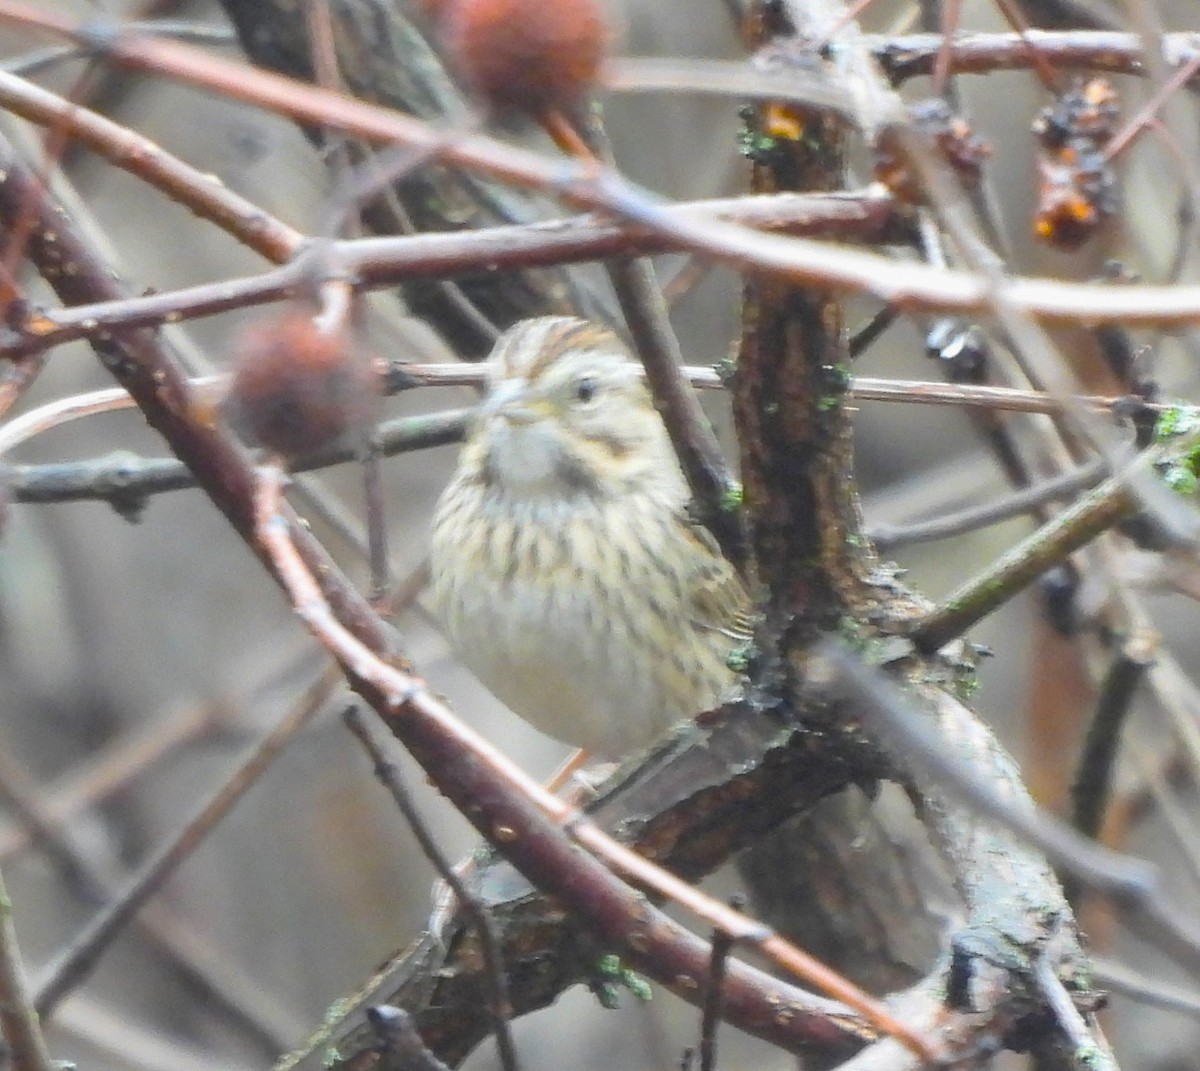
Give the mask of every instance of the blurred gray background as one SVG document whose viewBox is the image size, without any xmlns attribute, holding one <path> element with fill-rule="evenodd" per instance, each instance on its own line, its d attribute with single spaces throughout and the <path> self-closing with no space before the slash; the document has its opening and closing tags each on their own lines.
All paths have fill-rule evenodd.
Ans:
<svg viewBox="0 0 1200 1071">
<path fill-rule="evenodd" d="M 89 772 L 114 773 L 113 756 L 132 739 L 174 730 L 177 742 L 133 776 L 74 810 L 66 829 L 71 845 L 116 878 L 127 873 L 189 815 L 252 739 L 287 711 L 327 664 L 249 554 L 201 495 L 184 491 L 154 499 L 134 526 L 100 504 L 11 507 L 0 547 L 0 750 L 48 800 Z M 128 932 L 51 1025 L 52 1054 L 92 1068 L 267 1067 L 273 1042 L 297 1045 L 328 1008 L 417 932 L 429 912 L 430 870 L 331 705 L 290 748 L 156 900 L 158 914 L 254 995 L 255 1031 L 199 1000 L 184 971 L 139 931 Z M 330 184 L 319 155 L 290 123 L 166 82 L 116 74 L 105 82 L 96 105 L 302 230 L 314 228 Z M 997 146 L 989 168 L 1019 271 L 1091 278 L 1107 257 L 1120 257 L 1150 280 L 1162 278 L 1174 238 L 1178 180 L 1154 145 L 1139 146 L 1122 166 L 1125 225 L 1071 257 L 1044 252 L 1028 241 L 1033 169 L 1029 123 L 1047 98 L 1030 74 L 1007 73 L 959 82 L 976 128 Z M 905 522 L 998 496 L 1005 481 L 964 414 L 951 409 L 865 403 L 857 417 L 859 472 L 869 522 Z M 223 234 L 109 165 L 81 151 L 71 153 L 67 174 L 133 289 L 169 288 L 264 270 L 265 264 Z M 745 165 L 736 155 L 737 102 L 633 94 L 605 101 L 617 160 L 633 179 L 679 199 L 743 189 Z M 1018 599 L 971 633 L 996 653 L 982 665 L 978 709 L 1043 781 L 1071 767 L 1045 722 L 1048 691 L 1074 673 L 1068 644 L 1051 633 L 1032 594 Z M 650 1005 L 603 1013 L 588 994 L 574 991 L 554 1008 L 516 1024 L 524 1068 L 675 1067 L 683 1045 L 695 1043 L 698 1014 L 661 992 Z M 550 772 L 564 752 L 502 709 L 454 662 L 425 615 L 414 609 L 397 623 L 416 666 L 472 723 L 537 775 Z M 0 829 L 0 858 L 14 895 L 18 930 L 34 974 L 95 910 L 39 851 L 13 847 L 11 815 Z M 743 53 L 725 3 L 613 0 L 628 54 L 733 57 Z M 454 461 L 453 448 L 386 462 L 393 555 L 398 576 L 421 562 L 430 509 Z M 718 268 L 674 305 L 673 315 L 690 363 L 707 366 L 724 357 L 738 332 L 737 280 Z M 895 555 L 917 589 L 937 598 L 1030 528 L 1017 521 Z M 1195 1034 L 1183 1019 L 1117 1001 L 1109 1025 L 1127 1066 L 1193 1066 Z M 14 455 L 21 461 L 80 459 L 120 449 L 155 455 L 162 447 L 134 412 L 94 418 L 38 438 Z M 371 341 L 380 355 L 451 361 L 433 326 L 408 318 L 394 294 L 372 297 Z M 863 357 L 855 369 L 865 375 L 934 379 L 940 372 L 922 351 L 923 324 L 901 323 Z M 85 346 L 60 348 L 23 408 L 109 383 Z M 230 315 L 185 324 L 180 334 L 215 367 L 224 367 L 242 317 Z M 467 852 L 474 836 L 406 763 L 410 783 L 451 855 Z M 1195 669 L 1195 607 L 1175 596 L 1154 602 L 1167 643 Z M 1176 340 L 1156 340 L 1150 359 L 1166 394 L 1184 394 L 1195 385 L 1188 348 Z M 726 1029 L 723 1066 L 788 1067 L 787 1057 Z M 433 388 L 388 401 L 388 414 L 467 404 L 469 391 Z M 1133 829 L 1129 847 L 1152 854 L 1173 851 L 1154 816 Z M 349 466 L 322 481 L 360 516 L 360 478 Z M 864 20 L 873 29 L 892 29 L 911 16 L 906 4 L 879 1 Z M 155 4 L 173 17 L 223 24 L 216 3 Z M 1149 751 L 1169 745 L 1163 718 L 1141 711 L 1135 730 Z M 1200 28 L 1193 0 L 1157 6 L 1175 29 Z M 968 2 L 962 23 L 979 29 L 1001 26 L 990 3 Z M 1152 955 L 1124 941 L 1111 950 L 1152 973 L 1162 973 Z M 1195 107 L 1180 103 L 1186 153 L 1196 160 Z M 1149 91 L 1132 79 L 1117 79 L 1128 116 Z M 333 541 L 332 547 L 357 579 L 365 570 L 354 548 Z M 0 39 L 8 56 L 37 46 L 6 29 Z M 870 301 L 848 302 L 851 329 L 875 311 Z M 45 6 L 87 17 L 98 7 L 57 0 Z M 61 90 L 77 66 L 41 76 Z M 469 1060 L 473 1069 L 493 1066 L 490 1044 Z M 664 279 L 679 269 L 680 258 L 662 258 Z M 28 138 L 17 121 L 5 118 L 6 133 Z M 106 15 L 143 8 L 113 3 Z"/>
</svg>

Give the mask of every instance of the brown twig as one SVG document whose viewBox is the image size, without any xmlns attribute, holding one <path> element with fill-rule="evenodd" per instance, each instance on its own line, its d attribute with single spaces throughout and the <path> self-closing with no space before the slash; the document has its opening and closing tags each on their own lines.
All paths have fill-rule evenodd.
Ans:
<svg viewBox="0 0 1200 1071">
<path fill-rule="evenodd" d="M 31 205 L 17 210 L 13 224 L 4 238 L 0 252 L 0 301 L 6 321 L 14 322 L 20 320 L 26 311 L 26 299 L 20 279 L 26 244 L 33 224 Z M 45 354 L 28 354 L 6 368 L 0 382 L 0 419 L 8 412 L 40 376 L 46 362 Z M 49 185 L 70 142 L 69 122 L 65 114 L 52 119 L 42 138 L 39 147 L 38 180 L 43 186 Z M 89 63 L 75 79 L 64 100 L 68 112 L 87 98 L 96 84 L 98 71 L 96 64 Z"/>
<path fill-rule="evenodd" d="M 185 378 L 176 363 L 146 333 L 122 332 L 119 338 L 94 334 L 92 344 L 117 379 L 142 405 L 147 418 L 180 457 L 186 459 L 207 493 L 238 533 L 272 565 L 256 539 L 254 490 L 257 480 L 246 456 L 220 427 L 199 419 Z M 588 900 L 585 915 L 605 934 L 640 933 L 646 903 L 637 896 L 625 902 L 625 914 L 614 914 L 612 875 L 568 843 L 553 840 L 554 826 L 519 795 L 495 780 L 490 766 L 477 766 L 459 744 L 453 722 L 407 717 L 390 719 L 391 726 L 429 770 L 444 791 L 494 835 L 497 831 L 474 808 L 479 799 L 494 799 L 506 817 L 520 818 L 531 839 L 517 846 L 534 853 L 526 862 L 538 875 L 556 874 L 563 885 L 572 886 L 582 868 L 594 878 L 578 890 Z M 780 987 L 763 973 L 742 964 L 730 977 L 731 990 L 740 995 L 728 1005 L 729 1020 L 795 1047 L 817 1042 L 830 1044 L 865 1029 L 841 1007 L 788 989 L 789 1014 L 783 1022 L 765 999 Z M 289 544 L 311 566 L 336 617 L 383 659 L 395 660 L 393 634 L 352 587 L 307 531 L 297 526 L 290 531 Z M 73 266 L 72 273 L 49 274 L 54 287 L 66 302 L 113 300 L 121 294 L 96 253 L 73 230 L 70 223 L 51 203 L 38 204 L 39 230 L 53 231 L 62 254 Z M 645 954 L 669 975 L 668 984 L 686 992 L 689 980 L 699 977 L 707 960 L 707 945 L 673 928 L 674 940 L 664 943 L 652 929 Z M 29 178 L 7 145 L 0 144 L 5 179 L 0 185 L 0 219 L 11 211 L 13 187 L 23 188 Z M 385 694 L 373 692 L 369 681 L 356 677 L 357 686 L 372 694 L 384 711 L 392 711 Z M 42 268 L 45 250 L 40 238 L 31 245 L 32 258 Z M 575 830 L 579 839 L 596 840 L 586 825 Z M 630 867 L 649 866 L 635 856 Z M 684 895 L 695 895 L 682 882 Z"/>
<path fill-rule="evenodd" d="M 228 61 L 187 45 L 117 28 L 103 36 L 105 56 L 119 65 L 177 79 L 277 111 L 298 121 L 322 125 L 375 142 L 407 144 L 418 149 L 441 140 L 442 134 L 435 127 L 400 113 L 253 67 Z M 498 180 L 535 188 L 563 188 L 564 172 L 562 162 L 478 136 L 466 136 L 445 149 L 446 160 L 480 170 Z M 87 27 L 15 0 L 0 1 L 0 20 L 37 29 L 87 45 L 98 44 Z M 751 75 L 749 89 L 776 96 L 818 94 L 824 106 L 837 105 L 816 83 L 791 75 L 777 81 L 743 67 L 740 72 L 742 83 Z M 614 208 L 589 182 L 577 183 L 567 178 L 566 187 L 579 186 L 567 196 L 587 202 L 601 201 L 593 206 Z M 590 162 L 573 170 L 585 178 L 595 172 Z M 697 85 L 702 89 L 713 84 L 710 70 Z"/>
<path fill-rule="evenodd" d="M 929 33 L 903 36 L 863 35 L 863 42 L 893 83 L 898 84 L 917 76 L 931 74 L 944 47 L 950 69 L 957 74 L 985 74 L 1000 70 L 1019 70 L 1029 67 L 1031 49 L 1056 67 L 1079 67 L 1114 73 L 1145 74 L 1143 60 L 1145 45 L 1139 34 L 1105 30 L 1079 30 L 1053 31 L 1030 29 L 1022 33 L 961 33 L 948 43 L 942 34 Z M 1194 35 L 1188 33 L 1164 34 L 1168 64 L 1178 67 L 1186 64 L 1197 52 Z"/>
<path fill-rule="evenodd" d="M 293 255 L 303 241 L 304 236 L 206 174 L 177 159 L 154 142 L 127 127 L 6 71 L 0 71 L 0 106 L 37 124 L 59 126 L 75 141 L 86 146 L 197 214 L 213 223 L 272 262 L 283 263 Z"/>
<path fill-rule="evenodd" d="M 854 329 L 847 342 L 847 353 L 852 358 L 859 357 L 896 323 L 899 317 L 897 310 L 889 306 L 884 306 L 863 325 Z"/>
<path fill-rule="evenodd" d="M 356 290 L 378 289 L 411 279 L 451 276 L 485 264 L 497 270 L 585 261 L 632 253 L 656 253 L 684 248 L 650 228 L 626 228 L 595 216 L 581 216 L 551 223 L 494 227 L 467 232 L 349 240 L 330 243 L 325 256 L 356 281 Z M 302 258 L 263 274 L 72 309 L 43 311 L 20 332 L 0 336 L 0 354 L 12 357 L 87 336 L 92 331 L 137 326 L 155 326 L 287 298 L 309 278 L 310 267 Z M 857 194 L 795 195 L 720 199 L 668 207 L 666 213 L 694 214 L 698 219 L 727 216 L 764 230 L 794 231 L 851 240 L 877 239 L 895 227 L 891 196 L 876 190 Z"/>
<path fill-rule="evenodd" d="M 1045 89 L 1051 93 L 1058 93 L 1063 80 L 1061 76 L 1044 54 L 1039 51 L 1030 36 L 1031 31 L 1022 13 L 1013 0 L 994 0 L 1005 19 L 1019 37 L 1026 52 L 1030 68 L 1034 71 Z"/>
<path fill-rule="evenodd" d="M 1106 160 L 1113 160 L 1131 144 L 1133 140 L 1157 118 L 1158 113 L 1179 89 L 1195 77 L 1200 70 L 1200 53 L 1197 53 L 1175 71 L 1143 106 L 1110 141 L 1105 147 L 1104 154 Z"/>
<path fill-rule="evenodd" d="M 656 406 L 666 426 L 691 492 L 696 518 L 712 532 L 726 556 L 736 563 L 744 558 L 744 536 L 736 513 L 722 507 L 735 483 L 715 433 L 685 373 L 683 354 L 669 321 L 667 309 L 649 263 L 642 259 L 622 259 L 609 262 L 609 275 L 643 367 Z"/>
<path fill-rule="evenodd" d="M 736 225 L 708 220 L 695 223 L 663 211 L 662 205 L 618 176 L 583 165 L 571 166 L 477 136 L 464 137 L 445 151 L 446 159 L 516 184 L 559 191 L 566 200 L 614 212 L 685 247 L 745 269 L 755 269 L 798 282 L 869 292 L 902 308 L 981 313 L 993 307 L 989 283 L 974 274 L 899 263 L 885 257 L 804 240 L 751 232 Z M 426 146 L 441 137 L 437 130 L 410 117 L 270 73 L 229 62 L 178 43 L 119 33 L 107 41 L 108 53 L 114 62 L 184 80 L 278 111 L 300 121 L 325 124 L 373 141 Z M 1170 325 L 1200 321 L 1200 286 L 1095 286 L 1016 278 L 1004 289 L 1008 307 L 1047 321 Z M 70 22 L 13 0 L 0 0 L 0 19 L 86 41 L 86 33 Z M 766 85 L 768 95 L 788 97 L 786 90 Z"/>
<path fill-rule="evenodd" d="M 847 393 L 856 400 L 972 407 L 983 409 L 1055 415 L 1069 407 L 1125 416 L 1158 413 L 1178 407 L 1127 396 L 1076 395 L 1060 396 L 1041 391 L 983 385 L 859 377 L 851 377 L 846 384 Z M 0 433 L 0 455 L 38 435 L 81 418 L 134 407 L 134 400 L 122 389 L 109 389 L 58 399 L 6 423 Z M 421 364 L 398 359 L 381 368 L 382 392 L 390 395 L 421 386 L 483 386 L 487 370 L 480 364 Z M 458 410 L 418 417 L 400 418 L 381 426 L 379 435 L 387 453 L 434 446 L 441 427 L 450 435 L 458 419 L 470 411 Z M 697 389 L 724 389 L 722 374 L 712 368 L 691 366 L 681 369 L 688 381 Z M 191 379 L 189 385 L 212 398 L 219 395 L 229 380 L 224 376 Z M 342 451 L 313 456 L 349 459 L 349 452 Z"/>
<path fill-rule="evenodd" d="M 1128 489 L 1125 475 L 1110 478 L 1053 518 L 947 597 L 933 610 L 916 621 L 909 635 L 920 651 L 936 651 L 1001 605 L 1048 570 L 1101 534 L 1136 512 L 1137 504 Z"/>
<path fill-rule="evenodd" d="M 143 458 L 128 452 L 76 463 L 52 463 L 41 465 L 0 465 L 0 481 L 14 502 L 60 502 L 89 499 L 107 501 L 123 515 L 136 516 L 151 495 L 196 487 L 196 478 L 183 463 L 173 458 Z M 470 415 L 468 410 L 450 410 L 427 415 L 397 418 L 380 425 L 375 440 L 384 457 L 460 442 Z M 306 472 L 356 460 L 352 446 L 341 446 L 295 461 L 293 471 Z"/>
<path fill-rule="evenodd" d="M 136 515 L 149 496 L 195 486 L 184 465 L 173 459 L 148 459 L 124 452 L 87 461 L 34 465 L 0 464 L 0 480 L 14 502 L 62 502 L 83 499 L 105 500 L 123 514 Z M 1052 414 L 1062 411 L 1064 400 L 1041 392 L 999 387 L 853 377 L 849 384 L 849 395 L 859 401 L 968 406 L 1007 411 Z M 396 418 L 379 426 L 374 440 L 384 457 L 459 442 L 469 418 L 469 410 L 453 410 L 420 416 Z M 8 423 L 0 433 L 0 453 L 72 418 L 135 405 L 125 392 L 111 389 L 59 400 Z M 420 386 L 482 385 L 485 373 L 479 365 L 425 365 L 396 361 L 383 371 L 385 392 L 392 393 Z M 351 448 L 341 447 L 295 461 L 292 471 L 303 472 L 355 460 Z M 1070 403 L 1104 412 L 1126 411 L 1130 405 L 1128 397 L 1078 396 Z M 725 384 L 714 369 L 691 367 L 684 370 L 692 385 L 700 389 L 720 389 Z M 930 528 L 940 539 L 941 525 L 974 524 L 974 512 L 962 517 L 931 523 Z M 1028 493 L 1029 500 L 1060 495 L 1056 480 Z M 1061 478 L 1072 487 L 1087 485 L 1081 474 Z M 1152 413 L 1170 407 L 1138 401 L 1137 405 Z M 1024 493 L 1013 497 L 1012 509 L 1026 509 Z M 193 381 L 207 391 L 216 388 L 215 380 Z"/>
<path fill-rule="evenodd" d="M 479 939 L 490 989 L 490 1008 L 499 1060 L 504 1071 L 517 1071 L 519 1064 L 509 1025 L 512 1012 L 504 961 L 494 923 L 486 907 L 467 887 L 455 867 L 444 854 L 421 816 L 394 763 L 389 762 L 357 710 L 351 706 L 344 714 L 344 722 L 371 759 L 377 778 L 388 791 L 407 822 L 422 851 L 454 895 L 459 909 L 467 916 Z"/>
<path fill-rule="evenodd" d="M 711 531 L 725 555 L 737 564 L 744 560 L 744 536 L 737 513 L 722 507 L 736 483 L 711 424 L 683 370 L 684 356 L 670 320 L 669 311 L 651 263 L 646 259 L 624 256 L 607 261 L 606 269 L 656 407 L 662 417 L 691 494 L 691 507 L 697 519 Z M 598 113 L 593 113 L 585 131 L 585 150 L 610 167 L 614 162 L 606 131 Z"/>
<path fill-rule="evenodd" d="M 748 230 L 748 226 L 800 233 L 839 233 L 865 240 L 880 235 L 890 220 L 891 199 L 878 193 L 860 196 L 787 194 L 670 206 L 638 199 L 621 200 L 622 211 L 635 220 L 620 226 L 587 216 L 561 222 L 492 228 L 458 234 L 426 234 L 406 237 L 361 239 L 336 244 L 337 262 L 360 277 L 358 285 L 365 289 L 386 287 L 407 279 L 452 274 L 484 263 L 503 268 L 544 266 L 596 259 L 620 254 L 691 250 L 744 269 L 759 269 L 791 280 L 874 294 L 903 311 L 982 313 L 989 308 L 984 281 L 969 272 L 931 267 L 807 239 Z M 27 334 L 2 340 L 0 355 L 12 356 L 83 337 L 98 329 L 157 325 L 285 298 L 302 277 L 303 268 L 294 264 L 263 274 L 73 310 L 46 312 L 31 325 Z M 1006 292 L 1011 306 L 1048 323 L 1122 323 L 1132 326 L 1182 326 L 1200 321 L 1200 285 L 1180 284 L 1169 286 L 1064 282 L 1047 278 L 1012 277 Z"/>
<path fill-rule="evenodd" d="M 709 973 L 705 983 L 705 998 L 703 1004 L 700 1037 L 698 1048 L 699 1062 L 699 1071 L 716 1071 L 717 1049 L 716 1036 L 722 1014 L 724 977 L 728 958 L 734 943 L 724 932 L 715 931 L 711 938 L 712 955 Z"/>
</svg>

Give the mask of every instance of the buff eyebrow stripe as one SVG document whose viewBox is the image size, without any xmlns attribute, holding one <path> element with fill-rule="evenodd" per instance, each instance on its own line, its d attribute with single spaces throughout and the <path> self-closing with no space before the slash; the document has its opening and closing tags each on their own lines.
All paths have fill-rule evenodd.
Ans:
<svg viewBox="0 0 1200 1071">
<path fill-rule="evenodd" d="M 570 321 L 554 325 L 543 340 L 536 360 L 531 364 L 526 373 L 530 380 L 537 378 L 545 368 L 559 358 L 566 349 L 580 349 L 584 350 L 597 348 L 611 337 L 606 330 L 593 324 Z"/>
</svg>

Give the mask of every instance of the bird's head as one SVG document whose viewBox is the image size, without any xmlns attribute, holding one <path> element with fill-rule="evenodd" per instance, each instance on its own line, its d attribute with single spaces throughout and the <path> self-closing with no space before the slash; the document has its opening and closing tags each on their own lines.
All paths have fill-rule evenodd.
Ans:
<svg viewBox="0 0 1200 1071">
<path fill-rule="evenodd" d="M 519 322 L 499 339 L 489 359 L 488 393 L 478 412 L 470 447 L 483 477 L 491 486 L 516 497 L 616 497 L 642 486 L 677 487 L 681 481 L 678 465 L 662 422 L 653 405 L 638 365 L 631 360 L 617 337 L 603 327 L 576 318 L 548 317 Z"/>
</svg>

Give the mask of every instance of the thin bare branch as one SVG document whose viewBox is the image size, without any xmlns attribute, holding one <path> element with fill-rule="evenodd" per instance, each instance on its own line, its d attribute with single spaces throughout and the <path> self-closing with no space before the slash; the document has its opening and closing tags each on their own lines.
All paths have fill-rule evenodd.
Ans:
<svg viewBox="0 0 1200 1071">
<path fill-rule="evenodd" d="M 130 452 L 123 451 L 83 462 L 36 465 L 0 465 L 0 483 L 13 501 L 46 503 L 79 500 L 106 500 L 123 515 L 136 516 L 152 495 L 194 487 L 197 481 L 183 463 L 173 458 L 144 458 Z M 461 439 L 469 417 L 469 410 L 450 410 L 434 414 L 397 418 L 379 425 L 374 440 L 383 457 L 455 443 Z M 293 471 L 306 472 L 356 460 L 353 448 L 345 446 L 296 460 Z"/>
<path fill-rule="evenodd" d="M 962 585 L 935 608 L 914 623 L 910 636 L 920 650 L 928 652 L 936 651 L 1001 605 L 1052 567 L 1122 520 L 1137 512 L 1137 503 L 1128 488 L 1126 476 L 1122 472 L 1096 487 L 988 566 L 981 574 Z M 1145 465 L 1160 453 L 1158 449 L 1144 452 L 1140 464 Z"/>
<path fill-rule="evenodd" d="M 444 152 L 448 160 L 515 184 L 557 191 L 567 202 L 608 210 L 681 246 L 745 269 L 767 272 L 795 282 L 868 292 L 905 310 L 922 309 L 982 314 L 994 307 L 992 288 L 987 280 L 970 272 L 942 270 L 799 238 L 757 233 L 736 225 L 712 220 L 694 221 L 666 212 L 660 201 L 612 173 L 587 164 L 570 165 L 475 135 L 462 138 Z M 374 142 L 395 142 L 420 147 L 439 141 L 441 132 L 410 117 L 264 71 L 224 60 L 186 45 L 118 32 L 106 41 L 109 56 L 117 63 L 183 80 L 279 111 L 301 121 L 328 125 Z M 1006 307 L 1044 321 L 1170 326 L 1200 321 L 1200 285 L 1128 286 L 1069 284 L 1047 279 L 1014 278 L 1005 286 Z M 68 21 L 13 0 L 0 0 L 0 19 L 87 41 L 88 33 Z M 772 95 L 789 96 L 776 88 Z"/>
<path fill-rule="evenodd" d="M 1200 996 L 1194 988 L 1186 988 L 1169 984 L 1110 959 L 1098 956 L 1093 958 L 1093 969 L 1097 982 L 1102 986 L 1133 1001 L 1181 1013 L 1193 1018 L 1200 1018 Z"/>
<path fill-rule="evenodd" d="M 1105 676 L 1072 785 L 1073 823 L 1081 833 L 1094 839 L 1099 834 L 1111 792 L 1123 727 L 1130 712 L 1134 696 L 1154 658 L 1158 638 L 1152 634 L 1134 634 L 1121 643 Z"/>
<path fill-rule="evenodd" d="M 135 516 L 150 496 L 195 486 L 184 465 L 173 459 L 146 459 L 125 451 L 84 461 L 34 465 L 0 464 L 0 483 L 14 502 L 61 502 L 84 499 L 107 501 L 122 513 Z M 962 406 L 1054 415 L 1066 404 L 1090 407 L 1100 412 L 1127 413 L 1132 405 L 1151 414 L 1171 407 L 1122 397 L 1078 396 L 1068 402 L 1043 392 L 963 384 L 853 377 L 848 390 L 854 400 Z M 131 408 L 136 404 L 123 390 L 113 388 L 57 400 L 0 426 L 0 455 L 35 436 L 69 422 L 102 412 Z M 452 410 L 419 416 L 398 418 L 381 424 L 374 435 L 375 447 L 386 457 L 460 441 L 469 418 L 469 410 Z M 382 371 L 386 394 L 424 386 L 479 386 L 486 373 L 480 365 L 426 365 L 395 361 Z M 1012 499 L 1013 511 L 1024 511 L 1043 494 L 1048 498 L 1062 497 L 1067 487 L 1076 488 L 1092 483 L 1081 474 L 1063 476 L 1061 492 L 1057 480 Z M 295 461 L 293 472 L 304 472 L 355 460 L 352 449 L 341 447 Z M 721 376 L 711 368 L 689 367 L 682 371 L 698 389 L 723 389 Z M 975 524 L 975 513 L 931 523 L 929 538 L 941 538 L 942 524 L 952 531 Z M 192 380 L 192 386 L 215 395 L 223 388 L 224 377 Z M 882 532 L 884 543 L 893 537 L 890 532 Z M 990 515 L 990 506 L 980 513 Z"/>
<path fill-rule="evenodd" d="M 0 874 L 0 1025 L 15 1071 L 56 1071 L 56 1065 L 50 1057 L 41 1028 L 39 1017 L 34 1008 L 13 922 L 13 905 L 3 879 Z"/>
<path fill-rule="evenodd" d="M 206 174 L 181 161 L 149 139 L 89 109 L 42 88 L 14 74 L 0 71 L 0 106 L 34 123 L 58 126 L 71 137 L 216 225 L 272 262 L 283 263 L 294 254 L 304 237 L 249 201 L 228 189 L 210 174 Z"/>
<path fill-rule="evenodd" d="M 390 794 L 409 826 L 422 851 L 454 895 L 458 906 L 469 919 L 479 938 L 490 988 L 491 1010 L 498 1055 L 503 1071 L 517 1071 L 519 1064 L 509 1025 L 511 1010 L 506 971 L 495 926 L 487 907 L 469 890 L 454 866 L 443 853 L 419 812 L 401 777 L 398 767 L 389 761 L 356 709 L 351 707 L 343 714 L 346 725 L 370 757 L 377 777 Z"/>
<path fill-rule="evenodd" d="M 1028 29 L 1023 34 L 960 32 L 950 42 L 941 34 L 930 33 L 902 36 L 863 35 L 863 42 L 896 85 L 914 76 L 931 74 L 940 53 L 944 48 L 950 71 L 957 74 L 985 74 L 1000 70 L 1026 69 L 1030 64 L 1030 48 L 1058 68 L 1076 67 L 1115 73 L 1144 74 L 1143 59 L 1145 44 L 1138 34 L 1115 31 L 1074 29 L 1062 31 Z M 1165 58 L 1170 67 L 1184 66 L 1197 52 L 1195 35 L 1188 33 L 1164 34 Z"/>
<path fill-rule="evenodd" d="M 1059 1027 L 1059 1034 L 1069 1054 L 1069 1065 L 1086 1065 L 1096 1071 L 1116 1071 L 1117 1067 L 1111 1051 L 1076 1006 L 1070 994 L 1050 963 L 1043 957 L 1034 965 L 1035 979 Z"/>
<path fill-rule="evenodd" d="M 1046 504 L 1073 496 L 1082 490 L 1092 487 L 1102 479 L 1106 470 L 1102 464 L 1092 464 L 1064 474 L 998 500 L 922 522 L 902 524 L 868 526 L 867 533 L 879 550 L 894 550 L 918 543 L 951 538 L 1039 510 Z"/>
<path fill-rule="evenodd" d="M 728 958 L 734 942 L 724 933 L 717 931 L 711 937 L 712 954 L 710 970 L 705 983 L 706 990 L 703 1006 L 699 1046 L 699 1071 L 716 1071 L 717 1062 L 717 1032 L 721 1019 L 724 978 Z"/>
<path fill-rule="evenodd" d="M 191 855 L 305 726 L 322 710 L 333 686 L 333 679 L 326 675 L 258 742 L 192 818 L 144 864 L 117 900 L 97 914 L 49 968 L 37 989 L 36 1005 L 42 1017 L 49 1017 L 61 1001 L 87 978 L 101 957 L 140 908 Z"/>
<path fill-rule="evenodd" d="M 596 216 L 580 216 L 548 223 L 494 227 L 465 232 L 347 240 L 330 243 L 324 252 L 327 261 L 355 279 L 358 290 L 380 289 L 409 279 L 451 276 L 485 264 L 494 270 L 585 261 L 625 254 L 666 252 L 684 247 L 651 228 L 626 228 Z M 20 330 L 0 335 L 0 355 L 16 356 L 87 336 L 93 331 L 135 326 L 156 326 L 292 297 L 293 290 L 307 281 L 311 268 L 301 257 L 286 266 L 265 273 L 114 302 L 62 310 L 43 310 Z M 728 215 L 756 228 L 822 235 L 849 240 L 880 238 L 896 228 L 891 197 L 878 189 L 857 194 L 797 195 L 716 199 L 666 208 L 669 213 L 695 214 L 698 219 Z"/>
</svg>

